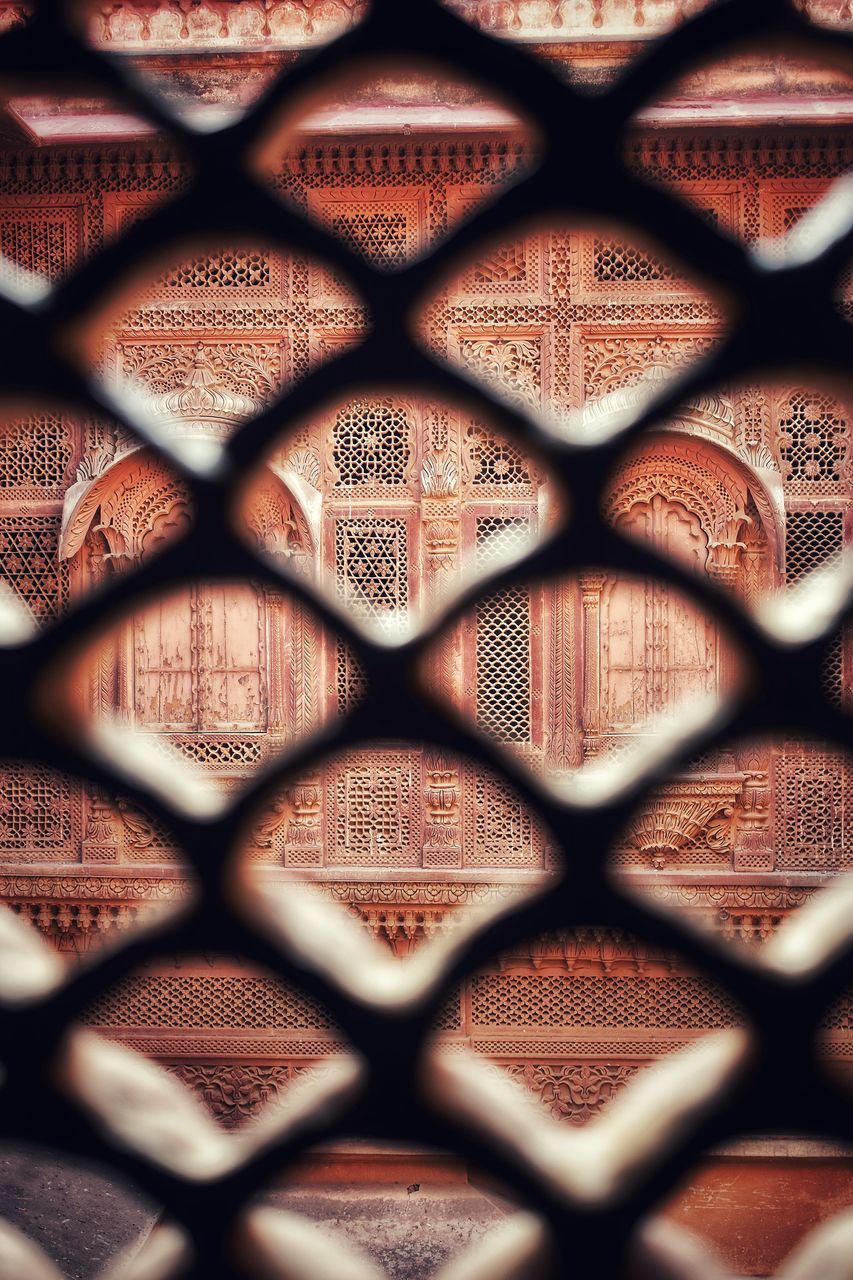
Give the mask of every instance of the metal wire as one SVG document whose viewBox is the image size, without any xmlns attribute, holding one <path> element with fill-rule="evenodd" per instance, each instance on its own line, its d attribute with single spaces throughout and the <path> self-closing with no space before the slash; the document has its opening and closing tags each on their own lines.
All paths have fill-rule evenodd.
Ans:
<svg viewBox="0 0 853 1280">
<path fill-rule="evenodd" d="M 57 402 L 69 411 L 106 417 L 169 455 L 191 492 L 196 517 L 192 529 L 161 555 L 78 602 L 46 631 L 0 650 L 2 755 L 63 768 L 144 805 L 173 837 L 196 881 L 191 905 L 28 1000 L 8 1002 L 2 1013 L 1 1133 L 96 1159 L 126 1175 L 190 1234 L 195 1258 L 186 1275 L 261 1274 L 252 1244 L 235 1257 L 233 1227 L 255 1193 L 316 1141 L 347 1133 L 439 1145 L 487 1167 L 549 1224 L 558 1273 L 620 1275 L 632 1231 L 712 1143 L 748 1132 L 797 1132 L 853 1142 L 850 1098 L 822 1065 L 816 1044 L 818 1024 L 851 977 L 853 949 L 850 920 L 811 940 L 808 963 L 782 957 L 772 965 L 720 945 L 623 891 L 606 873 L 607 850 L 653 787 L 694 753 L 733 737 L 784 732 L 846 746 L 850 721 L 822 694 L 821 662 L 850 606 L 835 608 L 818 637 L 798 641 L 764 628 L 729 595 L 610 527 L 601 514 L 609 477 L 637 439 L 701 390 L 797 367 L 835 382 L 849 373 L 850 335 L 834 298 L 853 243 L 853 201 L 809 257 L 771 263 L 629 169 L 624 158 L 626 132 L 638 109 L 693 66 L 771 37 L 833 61 L 850 54 L 848 37 L 810 24 L 796 4 L 782 0 L 722 0 L 654 42 L 606 91 L 593 97 L 565 82 L 522 49 L 479 33 L 434 0 L 374 0 L 362 22 L 279 77 L 239 122 L 211 134 L 196 132 L 104 53 L 89 48 L 65 5 L 43 3 L 28 24 L 0 38 L 0 74 L 29 90 L 75 83 L 118 99 L 162 129 L 188 158 L 191 176 L 183 192 L 95 254 L 45 298 L 2 297 L 2 377 L 7 398 Z M 542 461 L 564 493 L 570 518 L 521 562 L 472 587 L 415 636 L 391 647 L 373 642 L 307 580 L 285 577 L 240 537 L 232 512 L 252 471 L 283 432 L 322 406 L 364 388 L 408 390 L 467 404 Z M 250 814 L 267 795 L 341 746 L 391 738 L 430 742 L 476 759 L 506 777 L 551 832 L 563 865 L 541 893 L 469 932 L 432 978 L 383 998 L 369 972 L 348 972 L 340 956 L 319 957 L 301 939 L 286 902 L 274 928 L 234 884 L 241 835 Z M 738 1000 L 751 1044 L 722 1091 L 711 1068 L 696 1063 L 709 1097 L 646 1152 L 633 1138 L 616 1160 L 593 1147 L 567 1149 L 565 1171 L 576 1161 L 577 1177 L 559 1179 L 489 1120 L 486 1077 L 463 1081 L 460 1105 L 429 1048 L 431 1021 L 454 984 L 510 945 L 546 931 L 592 924 L 615 927 L 678 952 Z M 736 700 L 673 746 L 667 758 L 591 804 L 579 792 L 559 797 L 428 695 L 416 675 L 423 653 L 483 592 L 518 581 L 551 581 L 590 566 L 666 579 L 720 620 L 744 660 L 748 678 Z M 367 676 L 367 697 L 358 709 L 268 767 L 218 816 L 193 809 L 193 799 L 152 786 L 117 753 L 111 761 L 82 735 L 73 740 L 49 712 L 69 655 L 133 606 L 189 580 L 250 578 L 291 593 L 349 642 Z M 673 381 L 616 438 L 589 442 L 559 434 L 428 352 L 417 337 L 417 318 L 441 274 L 466 261 L 481 241 L 530 221 L 569 218 L 614 218 L 652 237 L 693 275 L 724 295 L 729 318 L 726 336 L 710 356 Z M 95 1124 L 85 1084 L 66 1049 L 69 1026 L 97 994 L 155 955 L 201 949 L 240 955 L 319 999 L 365 1064 L 360 1084 L 308 1112 L 230 1167 L 193 1177 L 110 1123 Z M 91 378 L 73 344 L 120 282 L 157 259 L 164 245 L 240 234 L 320 258 L 348 280 L 368 308 L 370 327 L 360 344 L 311 373 L 233 435 L 215 467 L 197 467 L 158 438 Z M 505 98 L 541 134 L 541 158 L 535 169 L 418 261 L 385 275 L 270 193 L 249 162 L 276 117 L 379 58 L 410 63 L 431 60 Z M 648 1098 L 627 1102 L 641 1128 L 653 1122 Z"/>
</svg>

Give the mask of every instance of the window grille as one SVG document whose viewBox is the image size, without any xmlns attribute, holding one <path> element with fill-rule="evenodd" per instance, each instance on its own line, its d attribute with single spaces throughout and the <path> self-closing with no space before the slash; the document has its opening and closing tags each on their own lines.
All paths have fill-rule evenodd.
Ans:
<svg viewBox="0 0 853 1280">
<path fill-rule="evenodd" d="M 814 1041 L 822 1020 L 838 1026 L 853 964 L 848 882 L 838 882 L 787 927 L 792 940 L 756 957 L 716 947 L 689 926 L 625 894 L 608 876 L 605 857 L 630 817 L 667 773 L 738 733 L 784 731 L 844 747 L 850 723 L 821 693 L 821 665 L 830 637 L 768 632 L 715 584 L 609 528 L 601 512 L 612 468 L 643 432 L 672 416 L 680 403 L 723 384 L 802 366 L 836 377 L 850 372 L 850 336 L 833 300 L 853 239 L 834 210 L 825 240 L 780 267 L 722 235 L 673 194 L 652 187 L 624 167 L 626 126 L 660 88 L 699 60 L 722 59 L 744 40 L 792 39 L 817 57 L 844 53 L 842 34 L 813 25 L 795 0 L 719 0 L 653 43 L 604 91 L 592 98 L 523 50 L 476 30 L 434 0 L 377 0 L 354 29 L 280 76 L 264 98 L 218 135 L 201 135 L 174 117 L 116 62 L 88 49 L 61 4 L 41 4 L 29 23 L 1 35 L 0 62 L 5 77 L 38 86 L 64 63 L 171 134 L 194 163 L 194 175 L 174 197 L 131 226 L 35 307 L 19 292 L 0 297 L 5 340 L 1 357 L 7 394 L 57 398 L 147 438 L 146 429 L 98 391 L 66 352 L 80 316 L 146 255 L 178 235 L 254 233 L 318 256 L 349 279 L 368 301 L 373 330 L 233 434 L 217 472 L 174 456 L 195 504 L 196 525 L 160 554 L 26 641 L 2 648 L 2 754 L 76 773 L 147 808 L 183 851 L 197 881 L 192 905 L 66 977 L 4 913 L 2 1134 L 99 1160 L 124 1173 L 159 1203 L 191 1242 L 192 1262 L 169 1258 L 169 1228 L 155 1234 L 151 1248 L 167 1251 L 159 1274 L 310 1275 L 293 1257 L 300 1224 L 248 1208 L 257 1191 L 313 1143 L 346 1133 L 441 1145 L 485 1167 L 543 1219 L 559 1273 L 619 1275 L 635 1229 L 709 1146 L 747 1132 L 804 1133 L 853 1142 L 850 1097 L 822 1065 Z M 446 624 L 478 597 L 595 566 L 663 579 L 718 616 L 749 657 L 752 676 L 737 700 L 617 789 L 554 796 L 488 737 L 439 712 L 415 676 L 438 622 L 413 639 L 374 645 L 304 577 L 287 578 L 287 589 L 345 638 L 365 671 L 366 696 L 358 709 L 316 741 L 297 746 L 215 818 L 196 796 L 162 786 L 114 749 L 101 755 L 52 717 L 44 689 L 70 648 L 145 594 L 203 577 L 240 576 L 282 588 L 282 572 L 235 535 L 229 515 L 234 492 L 283 428 L 340 393 L 403 382 L 458 399 L 548 462 L 572 513 L 565 527 L 448 610 Z M 309 905 L 290 893 L 269 914 L 227 875 L 237 832 L 273 782 L 306 771 L 330 749 L 404 737 L 466 754 L 511 783 L 563 852 L 562 866 L 539 896 L 476 926 L 435 969 L 383 971 L 361 934 L 306 927 Z M 544 210 L 619 218 L 668 246 L 691 268 L 726 287 L 740 304 L 724 341 L 636 411 L 619 438 L 582 442 L 542 431 L 535 415 L 542 397 L 519 373 L 534 340 L 520 337 L 509 350 L 475 338 L 508 387 L 509 401 L 440 363 L 414 341 L 406 322 L 451 262 Z M 579 1136 L 531 1113 L 494 1070 L 428 1048 L 429 1028 L 460 980 L 504 949 L 544 931 L 593 925 L 624 930 L 683 955 L 741 1011 L 755 1051 L 728 1035 L 667 1063 L 638 1091 L 629 1084 L 620 1103 L 623 1118 Z M 401 270 L 401 226 L 384 215 L 322 228 L 281 205 L 242 165 L 275 107 L 294 106 L 305 88 L 327 88 L 352 62 L 374 54 L 405 60 L 434 57 L 510 96 L 541 129 L 545 154 L 538 168 L 473 217 L 428 256 Z M 68 1030 L 144 960 L 190 947 L 243 954 L 323 1008 L 361 1057 L 362 1074 L 328 1076 L 256 1146 L 226 1147 L 156 1068 Z M 404 526 L 338 522 L 342 603 L 357 617 L 401 607 Z M 648 1274 L 673 1274 L 673 1241 L 665 1231 L 641 1239 Z M 23 590 L 42 614 L 52 613 L 59 586 L 39 567 Z M 798 764 L 790 778 L 812 805 L 838 802 L 835 781 L 811 785 Z M 517 1254 L 531 1259 L 543 1249 L 528 1219 L 514 1224 Z M 667 990 L 701 1003 L 709 1027 L 717 1021 L 707 983 Z M 850 1258 L 849 1223 L 813 1244 Z M 467 1275 L 494 1276 L 495 1258 L 480 1254 Z M 795 520 L 789 528 L 789 571 L 800 574 Z M 495 1018 L 488 977 L 477 981 L 483 1013 Z M 816 513 L 836 543 L 840 527 L 835 513 Z M 563 978 L 553 982 L 556 1016 L 563 1018 Z M 605 984 L 579 988 L 596 1008 Z M 46 802 L 34 819 L 49 824 Z"/>
<path fill-rule="evenodd" d="M 248 252 L 224 252 L 217 254 L 196 256 L 180 265 L 165 275 L 162 284 L 168 288 L 178 288 L 182 287 L 248 289 L 263 288 L 269 286 L 271 278 L 269 256 L 262 251 Z"/>
<path fill-rule="evenodd" d="M 65 573 L 57 558 L 57 543 L 59 531 L 59 517 L 50 515 L 19 518 L 4 518 L 0 532 L 0 574 L 28 606 L 35 618 L 42 620 L 55 616 L 67 602 L 67 581 Z"/>
<path fill-rule="evenodd" d="M 789 586 L 795 584 L 801 579 L 841 552 L 843 544 L 844 514 L 840 511 L 814 510 L 796 510 L 787 512 L 786 523 L 786 575 Z"/>
<path fill-rule="evenodd" d="M 405 481 L 411 458 L 411 427 L 407 410 L 382 402 L 364 402 L 341 411 L 335 418 L 332 434 L 332 456 L 337 474 L 336 483 L 339 488 L 366 485 L 401 485 Z"/>
<path fill-rule="evenodd" d="M 836 485 L 842 480 L 842 469 L 848 446 L 848 426 L 840 406 L 831 397 L 798 392 L 790 397 L 779 425 L 779 451 L 783 474 L 801 489 L 818 486 L 825 491 L 827 485 Z"/>
<path fill-rule="evenodd" d="M 73 453 L 73 443 L 68 429 L 59 416 L 48 414 L 36 414 L 8 424 L 0 440 L 0 490 L 16 489 L 15 497 L 36 499 L 61 497 L 68 467 Z"/>
</svg>

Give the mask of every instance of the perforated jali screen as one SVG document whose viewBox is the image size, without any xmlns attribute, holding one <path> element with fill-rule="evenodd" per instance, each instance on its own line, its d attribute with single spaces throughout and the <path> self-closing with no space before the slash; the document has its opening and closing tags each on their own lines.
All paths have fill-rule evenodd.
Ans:
<svg viewBox="0 0 853 1280">
<path fill-rule="evenodd" d="M 833 299 L 853 243 L 853 202 L 830 191 L 805 247 L 771 259 L 730 238 L 679 199 L 634 175 L 622 161 L 626 127 L 652 95 L 699 60 L 722 59 L 742 40 L 778 38 L 834 61 L 850 50 L 844 35 L 811 25 L 793 0 L 734 0 L 709 6 L 649 47 L 604 94 L 585 97 L 519 48 L 475 31 L 434 0 L 375 0 L 359 25 L 279 78 L 241 120 L 214 133 L 196 133 L 79 37 L 63 7 L 44 3 L 28 25 L 0 39 L 2 73 L 29 89 L 54 86 L 57 71 L 125 101 L 181 143 L 194 174 L 182 194 L 134 225 L 47 296 L 24 295 L 11 275 L 2 302 L 6 396 L 111 418 L 168 454 L 194 497 L 195 522 L 182 539 L 25 641 L 9 633 L 1 653 L 4 755 L 74 772 L 146 806 L 181 847 L 197 881 L 191 905 L 66 976 L 22 925 L 3 919 L 2 1134 L 87 1156 L 126 1175 L 163 1207 L 167 1223 L 149 1241 L 145 1275 L 299 1276 L 372 1274 L 334 1245 L 325 1261 L 296 1216 L 251 1208 L 251 1199 L 313 1143 L 348 1134 L 443 1147 L 493 1173 L 531 1214 L 511 1219 L 497 1247 L 485 1244 L 465 1260 L 464 1276 L 623 1274 L 626 1260 L 653 1276 L 712 1275 L 681 1234 L 636 1228 L 711 1144 L 747 1133 L 800 1133 L 853 1142 L 851 1098 L 821 1064 L 815 1038 L 819 1024 L 850 979 L 853 966 L 853 886 L 839 879 L 757 956 L 726 949 L 627 894 L 606 873 L 606 854 L 630 816 L 665 773 L 727 738 L 772 731 L 844 746 L 850 722 L 824 695 L 820 672 L 846 610 L 840 569 L 817 598 L 764 627 L 719 588 L 609 527 L 601 495 L 628 446 L 692 395 L 737 379 L 802 368 L 831 383 L 847 373 L 851 340 Z M 335 396 L 402 388 L 461 399 L 545 464 L 564 490 L 569 519 L 518 565 L 497 571 L 410 639 L 372 641 L 304 578 L 287 578 L 242 539 L 229 516 L 236 496 L 273 438 Z M 595 773 L 557 797 L 503 753 L 492 737 L 438 709 L 417 680 L 418 665 L 429 643 L 475 602 L 592 564 L 667 580 L 716 615 L 745 656 L 748 678 L 739 699 L 694 724 L 633 773 Z M 402 737 L 458 751 L 503 774 L 540 816 L 562 853 L 561 867 L 542 892 L 401 965 L 373 951 L 368 938 L 289 888 L 278 897 L 249 892 L 235 871 L 239 834 L 263 796 L 335 747 Z M 483 236 L 516 229 L 520 219 L 569 215 L 614 219 L 648 234 L 729 299 L 729 335 L 611 438 L 580 440 L 551 429 L 430 356 L 414 336 L 419 308 L 440 271 L 473 257 Z M 261 580 L 296 595 L 351 645 L 364 695 L 348 716 L 280 761 L 222 807 L 152 771 L 118 729 L 109 742 L 70 736 L 51 713 L 64 658 L 111 615 L 176 583 L 203 578 Z M 319 257 L 360 291 L 372 315 L 369 336 L 287 391 L 203 463 L 173 451 L 87 379 L 67 340 L 107 291 L 165 243 L 200 236 L 225 244 L 237 232 Z M 430 253 L 407 267 L 395 256 L 378 271 L 356 253 L 361 230 L 316 225 L 282 204 L 251 174 L 246 157 L 275 115 L 308 89 L 331 91 L 345 70 L 376 57 L 433 58 L 510 99 L 541 133 L 542 158 L 535 169 Z M 620 929 L 683 955 L 743 1009 L 747 1030 L 715 1037 L 635 1078 L 615 1107 L 582 1132 L 537 1115 L 483 1063 L 433 1048 L 429 1033 L 453 985 L 504 949 L 545 931 L 591 925 Z M 71 1028 L 81 1011 L 147 958 L 189 950 L 243 955 L 320 1003 L 350 1041 L 352 1058 L 305 1088 L 247 1139 L 226 1138 L 157 1067 Z M 825 1229 L 790 1275 L 814 1275 L 820 1250 L 828 1276 L 843 1275 L 853 1248 L 849 1219 Z M 10 1274 L 37 1276 L 44 1265 L 11 1235 L 3 1239 Z M 365 616 L 362 600 L 343 594 L 355 618 Z"/>
</svg>

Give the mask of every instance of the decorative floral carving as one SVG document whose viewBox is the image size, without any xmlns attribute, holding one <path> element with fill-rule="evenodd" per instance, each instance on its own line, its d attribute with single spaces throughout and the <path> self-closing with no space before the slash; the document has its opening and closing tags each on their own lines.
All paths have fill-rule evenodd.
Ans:
<svg viewBox="0 0 853 1280">
<path fill-rule="evenodd" d="M 566 1065 L 528 1063 L 508 1066 L 504 1068 L 511 1077 L 525 1087 L 556 1119 L 567 1120 L 576 1125 L 584 1124 L 594 1117 L 636 1073 L 638 1067 L 592 1062 Z"/>
<path fill-rule="evenodd" d="M 277 1100 L 290 1084 L 291 1074 L 289 1066 L 229 1065 L 200 1065 L 183 1063 L 169 1066 L 170 1070 L 201 1099 L 215 1119 L 227 1129 L 236 1128 L 247 1121 L 255 1119 L 269 1102 Z"/>
</svg>

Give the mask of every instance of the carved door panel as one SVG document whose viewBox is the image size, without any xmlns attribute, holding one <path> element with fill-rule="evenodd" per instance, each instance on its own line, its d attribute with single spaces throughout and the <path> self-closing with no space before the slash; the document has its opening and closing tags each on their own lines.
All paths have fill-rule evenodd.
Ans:
<svg viewBox="0 0 853 1280">
<path fill-rule="evenodd" d="M 196 724 L 194 653 L 193 634 L 195 592 L 188 590 L 170 596 L 146 608 L 134 618 L 133 635 L 135 660 L 134 701 L 136 723 L 147 728 L 171 731 L 190 729 Z"/>
<path fill-rule="evenodd" d="M 227 584 L 193 588 L 170 596 L 140 613 L 133 622 L 134 660 L 134 703 L 136 724 L 166 733 L 205 730 L 261 729 L 266 724 L 266 699 L 263 669 L 265 660 L 263 603 L 254 587 Z"/>
<path fill-rule="evenodd" d="M 606 584 L 601 629 L 602 667 L 605 687 L 604 708 L 605 728 L 611 732 L 635 732 L 651 717 L 672 709 L 686 699 L 716 692 L 718 643 L 715 625 L 680 593 L 657 579 L 636 580 L 614 579 Z M 656 496 L 650 503 L 637 503 L 619 522 L 622 528 L 657 546 L 668 557 L 704 570 L 707 554 L 707 539 L 697 518 L 678 503 Z"/>
<path fill-rule="evenodd" d="M 631 580 L 612 580 L 605 588 L 605 607 L 602 619 L 602 668 L 605 680 L 604 728 L 612 732 L 628 732 L 641 726 L 650 716 L 652 671 L 648 667 L 648 659 L 654 662 L 655 650 L 648 642 L 654 608 L 651 583 Z"/>
<path fill-rule="evenodd" d="M 265 694 L 263 678 L 263 619 L 258 591 L 249 585 L 219 584 L 199 589 L 198 606 L 199 660 L 199 728 L 225 730 L 262 728 L 265 723 Z"/>
</svg>

